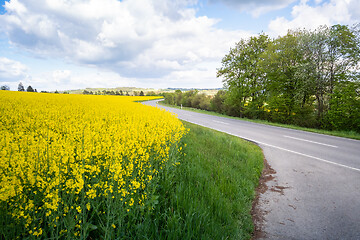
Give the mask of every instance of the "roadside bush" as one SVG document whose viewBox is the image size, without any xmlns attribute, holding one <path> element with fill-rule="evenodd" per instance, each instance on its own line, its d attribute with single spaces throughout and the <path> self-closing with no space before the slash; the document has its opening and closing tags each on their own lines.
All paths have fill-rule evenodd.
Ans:
<svg viewBox="0 0 360 240">
<path fill-rule="evenodd" d="M 330 100 L 330 108 L 326 116 L 326 123 L 325 127 L 334 130 L 349 130 L 355 131 L 360 133 L 360 82 L 345 82 L 340 84 L 335 87 L 334 92 Z"/>
<path fill-rule="evenodd" d="M 226 112 L 225 105 L 226 91 L 222 90 L 219 90 L 215 96 L 211 99 L 211 109 L 216 112 L 224 114 Z"/>
<path fill-rule="evenodd" d="M 210 99 L 206 94 L 202 93 L 203 94 L 197 94 L 192 97 L 191 103 L 191 107 L 206 110 L 210 110 Z"/>
</svg>

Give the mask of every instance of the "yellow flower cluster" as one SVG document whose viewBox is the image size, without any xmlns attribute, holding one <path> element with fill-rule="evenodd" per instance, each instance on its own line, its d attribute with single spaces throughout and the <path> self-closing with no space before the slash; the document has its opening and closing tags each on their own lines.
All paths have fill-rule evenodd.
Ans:
<svg viewBox="0 0 360 240">
<path fill-rule="evenodd" d="M 134 102 L 149 99 L 153 97 L 96 96 L 60 94 L 24 93 L 18 92 L 0 91 L 0 203 L 5 204 L 9 215 L 23 222 L 28 233 L 37 236 L 44 232 L 41 228 L 44 224 L 39 216 L 43 214 L 49 219 L 53 219 L 51 223 L 55 228 L 60 220 L 72 211 L 78 214 L 93 210 L 95 204 L 98 209 L 102 203 L 97 203 L 94 199 L 114 197 L 121 198 L 128 211 L 134 204 L 146 201 L 146 189 L 168 159 L 171 147 L 179 141 L 186 131 L 181 122 L 171 113 Z M 63 228 L 60 233 L 67 233 Z M 78 218 L 76 223 L 82 223 Z"/>
</svg>

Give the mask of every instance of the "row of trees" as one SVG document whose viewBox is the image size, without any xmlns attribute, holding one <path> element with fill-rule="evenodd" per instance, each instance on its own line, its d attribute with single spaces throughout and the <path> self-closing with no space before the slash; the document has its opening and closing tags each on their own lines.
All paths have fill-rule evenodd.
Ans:
<svg viewBox="0 0 360 240">
<path fill-rule="evenodd" d="M 10 87 L 7 85 L 2 85 L 0 88 L 2 90 L 10 90 Z"/>
<path fill-rule="evenodd" d="M 88 95 L 115 95 L 122 96 L 126 95 L 124 96 L 129 96 L 129 93 L 127 92 L 123 92 L 122 90 L 118 91 L 109 90 L 97 91 L 93 91 L 85 90 L 84 89 L 83 94 Z"/>
<path fill-rule="evenodd" d="M 22 83 L 21 81 L 18 86 L 18 91 L 25 91 L 25 88 L 23 84 Z M 32 88 L 30 85 L 26 88 L 27 93 L 28 92 L 37 92 L 37 90 Z M 10 90 L 10 87 L 7 85 L 2 85 L 0 88 L 2 90 Z"/>
<path fill-rule="evenodd" d="M 360 82 L 359 74 L 360 46 L 360 36 L 358 26 L 351 27 L 340 25 L 329 27 L 323 26 L 313 31 L 303 30 L 289 31 L 287 35 L 273 39 L 264 34 L 242 40 L 222 59 L 222 67 L 218 69 L 217 76 L 223 78 L 225 91 L 220 91 L 211 99 L 195 92 L 191 93 L 176 93 L 172 96 L 165 97 L 167 102 L 187 106 L 190 101 L 191 106 L 235 116 L 251 118 L 296 125 L 337 130 L 354 130 L 360 133 Z M 201 100 L 198 105 L 196 98 Z"/>
<path fill-rule="evenodd" d="M 23 84 L 22 83 L 21 81 L 18 86 L 18 91 L 25 91 L 25 88 Z M 29 85 L 26 89 L 27 92 L 37 92 L 37 90 L 32 88 L 33 87 Z"/>
<path fill-rule="evenodd" d="M 168 104 L 173 105 L 188 107 L 196 108 L 211 111 L 215 111 L 215 108 L 213 108 L 212 104 L 212 98 L 203 93 L 199 93 L 198 90 L 193 90 L 182 92 L 181 90 L 177 90 L 173 93 L 161 93 L 164 97 L 164 102 Z"/>
<path fill-rule="evenodd" d="M 115 91 L 113 90 L 93 91 L 85 90 L 81 93 L 87 95 L 109 95 L 130 96 L 155 96 L 160 95 L 152 91 L 146 92 L 146 95 L 143 90 L 139 91 L 133 91 L 131 92 L 120 90 Z M 18 91 L 37 92 L 37 89 L 33 89 L 30 85 L 25 89 L 25 88 L 21 81 L 18 86 Z M 10 87 L 6 85 L 2 85 L 0 88 L 2 90 L 10 90 Z M 69 94 L 68 90 L 63 92 L 65 94 Z M 50 93 L 47 91 L 40 91 L 43 93 Z M 53 93 L 59 93 L 58 89 Z"/>
<path fill-rule="evenodd" d="M 108 95 L 127 96 L 156 96 L 159 95 L 154 92 L 155 91 L 150 91 L 145 94 L 144 91 L 132 91 L 132 92 L 120 90 L 115 90 L 117 91 L 112 90 L 94 91 L 85 90 L 84 89 L 83 94 L 88 95 Z"/>
</svg>

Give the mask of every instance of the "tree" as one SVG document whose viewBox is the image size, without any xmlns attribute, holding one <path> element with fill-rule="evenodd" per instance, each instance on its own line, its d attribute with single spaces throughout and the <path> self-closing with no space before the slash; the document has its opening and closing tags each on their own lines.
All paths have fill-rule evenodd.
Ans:
<svg viewBox="0 0 360 240">
<path fill-rule="evenodd" d="M 144 96 L 144 92 L 142 91 L 141 90 L 139 95 L 141 96 Z"/>
<path fill-rule="evenodd" d="M 330 28 L 328 41 L 329 67 L 328 71 L 330 76 L 329 81 L 329 93 L 332 94 L 336 83 L 343 81 L 347 81 L 350 76 L 357 66 L 358 65 L 360 56 L 359 55 L 360 51 L 359 47 L 359 43 L 354 29 L 349 29 L 349 27 L 344 25 L 335 25 Z"/>
<path fill-rule="evenodd" d="M 299 114 L 302 103 L 307 102 L 307 97 L 310 97 L 306 83 L 307 78 L 300 74 L 304 61 L 303 37 L 306 33 L 303 31 L 289 31 L 287 35 L 274 40 L 265 53 L 262 64 L 267 74 L 268 80 L 266 88 L 268 92 L 267 101 L 271 110 L 271 119 L 285 123 L 293 123 L 295 117 Z"/>
<path fill-rule="evenodd" d="M 211 106 L 210 102 L 210 98 L 204 93 L 199 94 L 198 92 L 192 99 L 191 102 L 191 107 L 206 110 L 210 110 L 210 106 Z"/>
<path fill-rule="evenodd" d="M 211 109 L 216 112 L 222 113 L 226 113 L 225 105 L 226 91 L 222 90 L 219 90 L 216 94 L 211 100 Z"/>
<path fill-rule="evenodd" d="M 171 105 L 175 105 L 175 100 L 174 102 L 175 94 L 173 93 L 166 93 L 162 94 L 164 95 L 164 103 L 170 104 Z"/>
<path fill-rule="evenodd" d="M 335 86 L 333 95 L 330 100 L 330 104 L 331 108 L 327 113 L 326 118 L 329 129 L 340 130 L 352 130 L 360 133 L 360 83 L 357 79 L 357 81 L 353 81 L 343 82 Z"/>
<path fill-rule="evenodd" d="M 198 93 L 198 90 L 191 90 L 186 92 L 180 95 L 182 96 L 181 101 L 180 105 L 181 104 L 186 107 L 191 107 L 192 105 L 192 100 L 197 93 Z"/>
<path fill-rule="evenodd" d="M 2 85 L 1 88 L 1 90 L 10 90 L 10 87 L 6 85 Z"/>
<path fill-rule="evenodd" d="M 311 32 L 306 32 L 302 37 L 303 60 L 302 64 L 298 67 L 297 75 L 303 81 L 304 85 L 303 90 L 304 98 L 301 103 L 304 107 L 307 100 L 309 105 L 313 105 L 311 96 L 315 96 L 316 104 L 317 121 L 318 127 L 323 115 L 323 113 L 326 109 L 326 103 L 328 84 L 328 73 L 326 69 L 328 65 L 328 57 L 327 50 L 328 52 L 327 41 L 329 33 L 329 28 L 326 26 L 320 26 L 319 28 Z"/>
<path fill-rule="evenodd" d="M 243 117 L 267 119 L 273 121 L 294 124 L 309 127 L 325 127 L 335 129 L 357 129 L 360 124 L 352 119 L 360 119 L 358 115 L 359 92 L 360 44 L 360 24 L 350 28 L 344 25 L 335 25 L 331 27 L 322 26 L 313 31 L 301 30 L 290 31 L 284 36 L 271 40 L 265 35 L 240 40 L 222 60 L 222 66 L 217 72 L 217 76 L 223 78 L 225 93 L 220 93 L 211 100 L 212 108 L 216 111 L 224 111 L 230 115 Z M 193 104 L 199 105 L 199 97 L 193 98 Z M 186 103 L 190 97 L 184 96 L 181 101 Z"/>
<path fill-rule="evenodd" d="M 34 92 L 34 89 L 29 85 L 26 90 L 28 92 Z"/>
<path fill-rule="evenodd" d="M 21 81 L 18 86 L 18 91 L 25 91 L 24 85 L 23 85 Z"/>
<path fill-rule="evenodd" d="M 222 60 L 222 67 L 217 72 L 217 77 L 223 77 L 224 86 L 229 92 L 227 101 L 240 117 L 243 117 L 246 110 L 246 106 L 249 101 L 260 107 L 264 104 L 264 96 L 266 76 L 259 63 L 262 61 L 262 55 L 267 48 L 270 40 L 267 35 L 262 34 L 257 37 L 252 37 L 247 40 L 243 39 L 236 44 L 235 48 L 231 48 L 229 53 Z"/>
<path fill-rule="evenodd" d="M 150 91 L 146 93 L 146 96 L 156 96 L 156 93 L 154 91 Z"/>
<path fill-rule="evenodd" d="M 305 57 L 307 65 L 303 67 L 304 76 L 310 83 L 308 89 L 313 89 L 312 92 L 316 99 L 316 110 L 318 123 L 321 124 L 326 114 L 330 109 L 331 105 L 330 102 L 336 86 L 342 82 L 347 82 L 356 73 L 359 60 L 359 35 L 355 25 L 355 28 L 350 28 L 344 25 L 335 25 L 331 27 L 323 26 L 308 34 L 308 43 Z"/>
<path fill-rule="evenodd" d="M 175 105 L 180 106 L 182 103 L 182 96 L 183 98 L 182 93 L 182 91 L 178 89 L 176 89 L 174 95 L 175 93 L 174 102 L 175 100 Z"/>
</svg>

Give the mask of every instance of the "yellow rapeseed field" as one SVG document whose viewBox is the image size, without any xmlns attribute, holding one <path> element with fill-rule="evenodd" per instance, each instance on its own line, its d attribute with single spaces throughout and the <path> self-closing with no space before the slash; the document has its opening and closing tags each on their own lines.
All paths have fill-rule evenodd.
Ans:
<svg viewBox="0 0 360 240">
<path fill-rule="evenodd" d="M 130 216 L 134 208 L 146 210 L 151 207 L 151 195 L 154 190 L 153 182 L 159 172 L 167 163 L 172 149 L 179 150 L 178 143 L 186 131 L 181 122 L 171 113 L 134 102 L 155 97 L 97 96 L 0 91 L 0 216 L 2 223 L 0 237 L 13 236 L 20 238 L 31 236 L 43 238 L 86 238 L 91 230 L 97 229 L 107 234 L 107 238 L 111 238 L 126 220 L 126 216 Z M 19 235 L 10 231 L 17 231 L 16 227 L 25 231 Z"/>
</svg>

